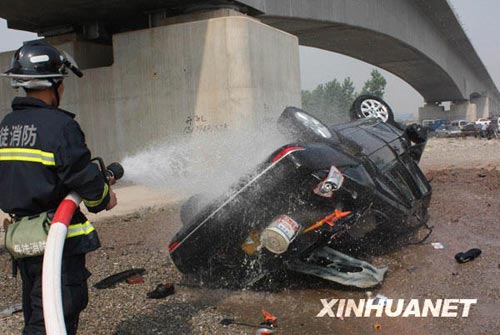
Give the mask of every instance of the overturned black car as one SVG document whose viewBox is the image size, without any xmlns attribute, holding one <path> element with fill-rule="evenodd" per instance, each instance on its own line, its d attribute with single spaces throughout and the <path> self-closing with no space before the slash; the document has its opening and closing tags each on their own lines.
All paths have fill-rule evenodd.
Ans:
<svg viewBox="0 0 500 335">
<path fill-rule="evenodd" d="M 194 276 L 204 281 L 214 281 L 223 286 L 248 287 L 274 274 L 292 271 L 319 277 L 346 285 L 361 287 L 370 287 L 381 283 L 387 268 L 379 268 L 336 250 L 336 245 L 342 241 L 361 241 L 368 237 L 379 236 L 379 243 L 391 244 L 399 238 L 413 234 L 427 222 L 432 188 L 418 165 L 427 140 L 426 132 L 417 125 L 405 126 L 396 123 L 388 104 L 373 96 L 362 96 L 355 100 L 351 113 L 352 122 L 328 127 L 309 114 L 297 108 L 287 107 L 278 120 L 278 128 L 290 137 L 292 143 L 278 149 L 249 175 L 244 177 L 222 198 L 208 202 L 202 195 L 195 195 L 182 206 L 181 213 L 183 227 L 172 239 L 169 249 L 173 262 L 182 273 Z"/>
</svg>

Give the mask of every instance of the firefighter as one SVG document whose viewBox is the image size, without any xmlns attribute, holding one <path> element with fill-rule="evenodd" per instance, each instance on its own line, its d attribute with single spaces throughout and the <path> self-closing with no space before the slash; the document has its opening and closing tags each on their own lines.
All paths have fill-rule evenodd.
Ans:
<svg viewBox="0 0 500 335">
<path fill-rule="evenodd" d="M 26 97 L 15 97 L 12 103 L 12 112 L 5 116 L 0 125 L 0 209 L 11 216 L 13 222 L 25 222 L 20 220 L 36 220 L 41 217 L 51 217 L 58 205 L 71 190 L 80 195 L 89 211 L 95 213 L 113 208 L 117 203 L 116 195 L 110 187 L 115 180 L 107 181 L 95 164 L 91 163 L 91 154 L 86 144 L 84 135 L 79 125 L 74 119 L 75 115 L 58 107 L 65 91 L 63 81 L 69 69 L 78 75 L 82 75 L 71 57 L 43 41 L 38 40 L 26 43 L 14 54 L 11 69 L 2 75 L 11 80 L 12 87 L 25 89 Z M 62 262 L 62 293 L 65 322 L 68 334 L 76 334 L 80 312 L 87 306 L 88 298 L 87 280 L 90 274 L 85 265 L 85 254 L 100 247 L 100 243 L 96 230 L 78 208 L 68 228 Z M 43 246 L 38 242 L 24 245 L 18 249 L 17 262 L 22 278 L 24 326 L 23 334 L 45 334 L 42 304 L 42 270 Z"/>
</svg>

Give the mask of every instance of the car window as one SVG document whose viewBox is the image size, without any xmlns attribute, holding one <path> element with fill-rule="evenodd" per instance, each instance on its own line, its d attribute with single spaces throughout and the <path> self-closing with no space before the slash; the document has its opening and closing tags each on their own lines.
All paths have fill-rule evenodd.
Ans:
<svg viewBox="0 0 500 335">
<path fill-rule="evenodd" d="M 356 143 L 361 147 L 364 154 L 369 155 L 373 152 L 386 145 L 383 141 L 371 135 L 364 130 L 359 128 L 354 131 L 347 133 L 343 133 L 344 136 Z"/>
<path fill-rule="evenodd" d="M 374 152 L 370 155 L 370 158 L 376 166 L 379 171 L 383 173 L 384 172 L 391 168 L 397 161 L 396 157 L 393 151 L 387 146 L 383 146 L 378 150 Z"/>
<path fill-rule="evenodd" d="M 412 192 L 407 180 L 404 177 L 401 171 L 401 167 L 399 163 L 393 166 L 389 173 L 396 185 L 398 189 L 400 189 L 408 199 L 414 200 L 416 195 Z"/>
<path fill-rule="evenodd" d="M 423 195 L 427 194 L 430 190 L 427 183 L 426 182 L 427 180 L 425 176 L 412 158 L 408 156 L 403 156 L 403 160 L 405 164 L 404 164 L 408 170 L 408 175 L 413 181 L 420 192 L 422 196 Z"/>
</svg>

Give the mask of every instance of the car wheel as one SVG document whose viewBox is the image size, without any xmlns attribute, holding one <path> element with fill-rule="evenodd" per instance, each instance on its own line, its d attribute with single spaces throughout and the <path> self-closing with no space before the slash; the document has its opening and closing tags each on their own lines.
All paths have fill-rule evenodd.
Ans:
<svg viewBox="0 0 500 335">
<path fill-rule="evenodd" d="M 362 95 L 355 99 L 352 105 L 351 110 L 351 119 L 353 120 L 376 117 L 386 123 L 394 124 L 394 115 L 390 107 L 385 101 L 378 97 L 371 95 Z"/>
<path fill-rule="evenodd" d="M 278 119 L 278 129 L 286 136 L 292 136 L 296 139 L 310 141 L 315 141 L 327 139 L 331 139 L 334 135 L 329 128 L 313 116 L 298 108 L 294 107 L 287 107 Z"/>
</svg>

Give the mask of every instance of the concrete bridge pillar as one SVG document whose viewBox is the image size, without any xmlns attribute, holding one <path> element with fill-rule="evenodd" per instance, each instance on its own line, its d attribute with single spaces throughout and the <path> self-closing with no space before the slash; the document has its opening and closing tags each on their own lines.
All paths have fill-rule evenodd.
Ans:
<svg viewBox="0 0 500 335">
<path fill-rule="evenodd" d="M 419 123 L 421 124 L 423 120 L 430 120 L 441 119 L 445 118 L 445 111 L 444 107 L 438 104 L 434 103 L 426 103 L 424 106 L 419 108 L 418 115 Z"/>
<path fill-rule="evenodd" d="M 454 102 L 450 104 L 450 110 L 448 114 L 448 118 L 450 121 L 455 120 L 465 120 L 471 122 L 476 121 L 479 117 L 477 105 L 468 101 L 464 101 L 460 102 Z"/>
<path fill-rule="evenodd" d="M 470 101 L 471 103 L 476 105 L 477 114 L 477 118 L 487 118 L 493 115 L 492 101 L 488 95 L 483 95 L 481 96 L 471 97 Z"/>
</svg>

